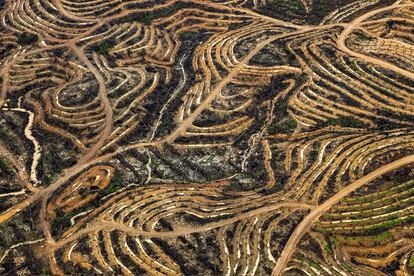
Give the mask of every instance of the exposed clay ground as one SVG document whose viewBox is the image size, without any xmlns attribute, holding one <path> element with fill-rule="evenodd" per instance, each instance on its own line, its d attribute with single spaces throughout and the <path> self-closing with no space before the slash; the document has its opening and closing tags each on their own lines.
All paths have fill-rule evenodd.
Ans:
<svg viewBox="0 0 414 276">
<path fill-rule="evenodd" d="M 117 1 L 95 0 L 8 0 L 2 6 L 0 18 L 0 273 L 7 275 L 412 275 L 414 271 L 414 238 L 412 232 L 414 213 L 414 3 L 410 0 L 327 1 L 321 0 L 131 0 Z"/>
</svg>

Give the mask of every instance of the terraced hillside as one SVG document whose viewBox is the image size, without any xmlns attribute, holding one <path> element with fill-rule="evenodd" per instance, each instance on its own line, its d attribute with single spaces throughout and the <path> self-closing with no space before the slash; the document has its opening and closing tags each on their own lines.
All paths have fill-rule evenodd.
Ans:
<svg viewBox="0 0 414 276">
<path fill-rule="evenodd" d="M 414 1 L 406 0 L 110 0 L 5 0 L 0 6 L 0 275 L 414 275 Z"/>
</svg>

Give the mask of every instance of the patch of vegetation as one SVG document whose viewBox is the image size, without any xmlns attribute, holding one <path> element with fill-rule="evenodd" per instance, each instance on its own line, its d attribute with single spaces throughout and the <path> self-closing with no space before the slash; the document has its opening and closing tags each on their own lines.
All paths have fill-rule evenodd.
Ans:
<svg viewBox="0 0 414 276">
<path fill-rule="evenodd" d="M 409 266 L 413 268 L 414 268 L 414 254 L 410 256 L 409 262 Z"/>
<path fill-rule="evenodd" d="M 351 117 L 341 117 L 334 119 L 335 118 L 331 118 L 327 121 L 328 125 L 333 126 L 349 127 L 358 128 L 365 128 L 368 126 L 362 122 Z"/>
<path fill-rule="evenodd" d="M 108 55 L 110 49 L 116 45 L 116 42 L 111 40 L 106 40 L 101 42 L 97 44 L 96 44 L 92 47 L 92 51 L 96 52 L 98 54 L 104 55 Z"/>
<path fill-rule="evenodd" d="M 1 158 L 0 156 L 0 171 L 4 172 L 6 174 L 11 174 L 12 172 L 12 168 L 9 162 L 9 161 L 4 158 Z"/>
<path fill-rule="evenodd" d="M 394 27 L 396 22 L 392 20 L 388 20 L 387 22 L 386 20 L 386 26 L 388 30 L 392 30 Z"/>
<path fill-rule="evenodd" d="M 75 214 L 76 213 L 72 212 L 65 213 L 62 209 L 58 208 L 56 210 L 56 217 L 54 221 L 53 220 L 52 228 L 54 232 L 55 233 L 59 233 L 64 229 L 70 226 L 70 220 Z"/>
<path fill-rule="evenodd" d="M 400 219 L 396 218 L 383 222 L 371 227 L 366 228 L 366 232 L 371 233 L 379 233 L 380 231 L 384 231 L 388 229 L 390 229 L 394 227 L 403 225 L 414 221 L 414 215 L 410 215 Z"/>
<path fill-rule="evenodd" d="M 146 24 L 150 23 L 153 20 L 157 18 L 157 16 L 153 13 L 149 14 L 151 13 L 145 13 L 145 15 L 144 13 L 140 19 L 140 21 Z"/>
<path fill-rule="evenodd" d="M 351 266 L 348 264 L 344 262 L 340 264 L 342 265 L 342 267 L 348 272 L 352 272 L 353 270 L 352 266 Z"/>
<path fill-rule="evenodd" d="M 17 40 L 18 44 L 22 46 L 26 46 L 31 45 L 37 42 L 39 38 L 38 37 L 36 34 L 31 33 L 27 32 L 24 32 L 17 35 Z"/>
<path fill-rule="evenodd" d="M 79 194 L 81 198 L 81 199 L 85 199 L 89 194 L 89 190 L 90 189 L 86 188 L 83 187 L 79 189 Z"/>
<path fill-rule="evenodd" d="M 309 267 L 310 266 L 317 269 L 321 269 L 320 265 L 313 261 L 310 261 L 309 263 Z"/>
<path fill-rule="evenodd" d="M 300 1 L 284 0 L 273 0 L 272 2 L 271 0 L 271 5 L 280 6 L 286 6 L 292 9 L 299 11 L 304 8 L 302 6 Z"/>
<path fill-rule="evenodd" d="M 333 254 L 333 252 L 330 244 L 328 243 L 327 243 L 324 248 L 326 252 L 330 253 L 328 254 Z"/>
<path fill-rule="evenodd" d="M 390 237 L 391 237 L 391 234 L 387 231 L 385 232 L 384 232 L 374 237 L 374 242 L 381 243 Z"/>
<path fill-rule="evenodd" d="M 58 208 L 56 210 L 56 215 L 55 222 L 56 222 L 59 224 L 66 220 L 67 215 L 62 209 Z"/>
<path fill-rule="evenodd" d="M 289 129 L 295 129 L 297 126 L 297 121 L 293 119 L 291 119 L 283 123 L 283 127 Z"/>
<path fill-rule="evenodd" d="M 199 36 L 200 36 L 199 32 L 195 31 L 188 31 L 190 32 L 185 32 L 180 35 L 182 36 L 180 36 L 182 40 L 187 41 L 197 41 Z"/>
<path fill-rule="evenodd" d="M 118 176 L 115 175 L 111 180 L 108 185 L 103 192 L 104 195 L 112 194 L 124 186 L 122 184 L 122 179 Z"/>
<path fill-rule="evenodd" d="M 40 276 L 51 276 L 53 275 L 50 270 L 49 268 L 43 268 L 43 269 L 40 274 Z"/>
</svg>

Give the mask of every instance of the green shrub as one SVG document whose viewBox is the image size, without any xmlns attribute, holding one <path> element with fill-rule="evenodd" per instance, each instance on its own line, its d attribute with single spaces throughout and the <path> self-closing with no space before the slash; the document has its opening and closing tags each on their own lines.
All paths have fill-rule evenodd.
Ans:
<svg viewBox="0 0 414 276">
<path fill-rule="evenodd" d="M 51 276 L 53 275 L 49 269 L 50 268 L 43 268 L 42 273 L 41 271 L 40 276 Z"/>
<path fill-rule="evenodd" d="M 352 272 L 353 270 L 353 268 L 348 264 L 344 262 L 342 263 L 341 263 L 343 268 L 348 272 Z"/>
<path fill-rule="evenodd" d="M 114 41 L 105 40 L 93 46 L 92 50 L 98 54 L 104 55 L 108 55 L 109 50 L 116 44 Z"/>
<path fill-rule="evenodd" d="M 292 119 L 286 122 L 286 124 L 287 128 L 291 129 L 295 129 L 297 126 L 297 121 L 293 119 Z"/>
<path fill-rule="evenodd" d="M 414 254 L 412 254 L 410 258 L 409 263 L 410 267 L 414 268 Z"/>
<path fill-rule="evenodd" d="M 385 232 L 384 232 L 374 237 L 374 241 L 378 243 L 380 243 L 384 241 L 390 237 L 392 235 L 387 231 Z"/>
<path fill-rule="evenodd" d="M 0 157 L 0 171 L 2 171 L 7 174 L 10 174 L 12 170 L 12 168 L 9 162 L 5 159 Z"/>
<path fill-rule="evenodd" d="M 146 24 L 150 23 L 153 20 L 157 17 L 155 14 L 151 14 L 145 13 L 147 14 L 143 14 L 142 17 L 140 21 Z"/>
<path fill-rule="evenodd" d="M 104 194 L 106 195 L 111 194 L 115 192 L 124 186 L 122 184 L 122 179 L 120 177 L 116 176 L 114 176 L 111 180 L 108 185 L 105 189 L 103 193 Z"/>
<path fill-rule="evenodd" d="M 365 128 L 367 127 L 364 123 L 351 117 L 340 117 L 338 118 L 331 118 L 327 121 L 328 125 L 334 126 L 335 125 L 343 127 Z"/>
</svg>

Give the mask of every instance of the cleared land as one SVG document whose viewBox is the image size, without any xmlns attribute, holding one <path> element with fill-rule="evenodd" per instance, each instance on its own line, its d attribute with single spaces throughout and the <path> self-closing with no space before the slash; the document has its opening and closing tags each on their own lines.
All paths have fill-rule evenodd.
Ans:
<svg viewBox="0 0 414 276">
<path fill-rule="evenodd" d="M 121 0 L 10 0 L 0 5 L 0 273 L 24 275 L 392 275 L 414 275 L 414 87 L 414 0 L 349 0 L 339 1 L 317 0 Z"/>
</svg>

